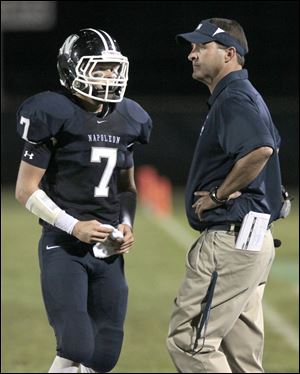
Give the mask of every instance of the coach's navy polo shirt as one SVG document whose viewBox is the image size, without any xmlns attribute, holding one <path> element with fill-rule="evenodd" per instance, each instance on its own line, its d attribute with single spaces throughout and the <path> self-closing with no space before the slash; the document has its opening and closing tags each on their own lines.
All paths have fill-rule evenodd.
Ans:
<svg viewBox="0 0 300 374">
<path fill-rule="evenodd" d="M 268 109 L 261 96 L 252 85 L 248 79 L 247 70 L 243 69 L 229 73 L 216 86 L 208 102 L 210 110 L 202 127 L 196 147 L 187 182 L 185 199 L 187 216 L 190 224 L 194 229 L 201 231 L 213 224 L 232 222 L 241 222 L 246 214 L 251 211 L 271 214 L 270 222 L 278 218 L 281 207 L 281 175 L 277 150 L 280 144 L 280 137 L 273 123 Z M 204 212 L 200 221 L 192 205 L 198 198 L 194 196 L 194 191 L 210 191 L 213 187 L 221 185 L 237 161 L 253 150 L 263 146 L 270 146 L 274 151 L 261 173 L 247 186 L 241 190 L 242 194 L 239 198 L 231 200 L 222 206 Z"/>
</svg>

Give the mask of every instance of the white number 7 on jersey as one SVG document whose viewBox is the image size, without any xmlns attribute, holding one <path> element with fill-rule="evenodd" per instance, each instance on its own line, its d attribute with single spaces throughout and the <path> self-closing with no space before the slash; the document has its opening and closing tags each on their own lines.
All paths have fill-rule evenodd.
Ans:
<svg viewBox="0 0 300 374">
<path fill-rule="evenodd" d="M 21 116 L 20 120 L 20 124 L 23 125 L 24 125 L 24 129 L 22 137 L 23 139 L 32 144 L 36 144 L 38 143 L 28 140 L 28 134 L 30 123 L 30 119 L 25 117 Z"/>
<path fill-rule="evenodd" d="M 98 186 L 94 187 L 94 197 L 107 197 L 109 192 L 108 184 L 110 180 L 112 174 L 117 160 L 117 148 L 94 147 L 91 147 L 91 162 L 97 163 L 101 163 L 101 158 L 107 158 L 108 160 L 100 181 Z"/>
</svg>

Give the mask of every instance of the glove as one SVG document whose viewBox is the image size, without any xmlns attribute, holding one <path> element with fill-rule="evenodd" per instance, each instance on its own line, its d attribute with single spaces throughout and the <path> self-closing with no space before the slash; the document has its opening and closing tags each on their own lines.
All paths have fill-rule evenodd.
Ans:
<svg viewBox="0 0 300 374">
<path fill-rule="evenodd" d="M 110 256 L 118 254 L 118 252 L 116 252 L 116 249 L 119 249 L 121 243 L 115 240 L 119 238 L 123 239 L 123 233 L 117 229 L 110 225 L 106 224 L 105 224 L 101 226 L 104 226 L 108 228 L 112 228 L 113 230 L 104 242 L 100 242 L 96 243 L 93 247 L 93 252 L 95 257 L 100 258 L 106 258 Z"/>
</svg>

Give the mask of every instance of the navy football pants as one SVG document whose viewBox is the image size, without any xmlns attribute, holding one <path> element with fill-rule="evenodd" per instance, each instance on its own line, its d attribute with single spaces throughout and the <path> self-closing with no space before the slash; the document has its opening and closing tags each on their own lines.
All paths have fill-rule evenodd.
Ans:
<svg viewBox="0 0 300 374">
<path fill-rule="evenodd" d="M 39 259 L 40 263 L 42 291 L 50 325 L 53 327 L 56 336 L 58 356 L 83 364 L 99 372 L 108 372 L 116 365 L 121 349 L 123 338 L 123 327 L 127 306 L 128 289 L 124 274 L 124 261 L 121 255 L 113 256 L 106 259 L 95 258 L 92 253 L 92 246 L 81 242 L 75 238 L 65 234 L 53 232 L 43 232 L 39 245 Z"/>
</svg>

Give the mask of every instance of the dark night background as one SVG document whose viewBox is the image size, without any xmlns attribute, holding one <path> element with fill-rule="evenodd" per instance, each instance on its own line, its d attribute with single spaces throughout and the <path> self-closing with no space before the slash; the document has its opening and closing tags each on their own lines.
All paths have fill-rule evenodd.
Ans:
<svg viewBox="0 0 300 374">
<path fill-rule="evenodd" d="M 15 184 L 22 147 L 22 142 L 16 133 L 15 112 L 22 101 L 27 97 L 40 91 L 58 88 L 59 84 L 56 70 L 56 57 L 59 48 L 68 35 L 86 27 L 99 28 L 105 30 L 116 38 L 124 55 L 130 60 L 129 79 L 126 95 L 138 101 L 151 115 L 154 126 L 150 145 L 136 147 L 136 166 L 147 163 L 155 166 L 161 174 L 168 176 L 174 184 L 184 186 L 197 137 L 206 114 L 206 102 L 210 96 L 206 86 L 193 80 L 191 76 L 192 68 L 187 59 L 187 50 L 175 44 L 175 34 L 192 31 L 203 19 L 216 17 L 236 19 L 244 28 L 248 41 L 250 51 L 246 58 L 245 68 L 248 69 L 250 80 L 263 96 L 269 107 L 274 121 L 282 137 L 282 147 L 280 153 L 282 167 L 283 183 L 293 186 L 298 185 L 298 80 L 299 76 L 298 47 L 299 1 L 97 1 L 71 2 L 61 1 L 56 3 L 56 22 L 50 30 L 33 31 L 2 29 L 2 109 L 1 142 L 2 184 Z M 8 2 L 1 2 L 2 10 Z"/>
</svg>

